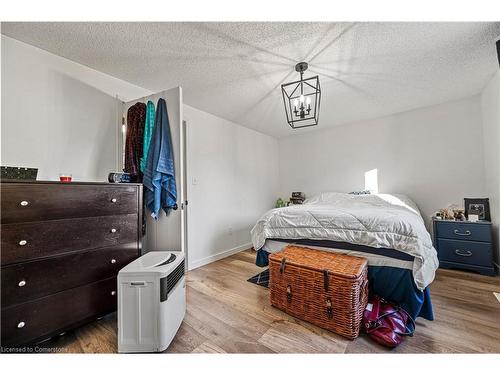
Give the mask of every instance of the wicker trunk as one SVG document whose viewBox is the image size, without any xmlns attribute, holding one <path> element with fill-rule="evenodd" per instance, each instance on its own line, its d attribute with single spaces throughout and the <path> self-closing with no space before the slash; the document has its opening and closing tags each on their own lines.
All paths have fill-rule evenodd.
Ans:
<svg viewBox="0 0 500 375">
<path fill-rule="evenodd" d="M 367 262 L 365 258 L 350 256 L 301 247 L 287 246 L 283 251 L 269 255 L 270 285 L 270 292 L 271 304 L 291 315 L 351 339 L 358 336 L 363 313 L 367 303 L 368 293 L 367 270 Z"/>
</svg>

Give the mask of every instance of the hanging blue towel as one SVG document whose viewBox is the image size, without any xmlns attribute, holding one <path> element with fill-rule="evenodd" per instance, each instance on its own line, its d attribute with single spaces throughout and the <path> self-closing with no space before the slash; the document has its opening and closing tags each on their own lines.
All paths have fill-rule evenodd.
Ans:
<svg viewBox="0 0 500 375">
<path fill-rule="evenodd" d="M 145 205 L 151 212 L 151 216 L 156 219 L 159 217 L 160 209 L 163 209 L 168 216 L 171 209 L 177 209 L 177 198 L 175 174 L 174 161 L 174 155 L 166 103 L 161 97 L 158 101 L 153 132 L 148 152 L 146 167 L 144 171 L 144 176 L 143 183 L 145 187 Z"/>
</svg>

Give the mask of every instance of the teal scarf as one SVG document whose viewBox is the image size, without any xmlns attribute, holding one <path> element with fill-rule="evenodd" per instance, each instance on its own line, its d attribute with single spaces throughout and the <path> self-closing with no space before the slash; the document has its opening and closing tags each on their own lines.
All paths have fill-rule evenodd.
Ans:
<svg viewBox="0 0 500 375">
<path fill-rule="evenodd" d="M 147 158 L 153 130 L 154 125 L 155 121 L 155 109 L 153 101 L 148 101 L 147 106 L 145 123 L 143 137 L 143 154 L 140 161 L 140 169 L 143 173 L 146 167 L 147 163 Z"/>
</svg>

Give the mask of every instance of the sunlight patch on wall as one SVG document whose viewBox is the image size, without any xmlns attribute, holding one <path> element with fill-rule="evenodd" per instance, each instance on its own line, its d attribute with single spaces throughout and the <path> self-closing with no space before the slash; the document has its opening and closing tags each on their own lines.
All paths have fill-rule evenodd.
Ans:
<svg viewBox="0 0 500 375">
<path fill-rule="evenodd" d="M 365 173 L 365 187 L 364 189 L 376 194 L 379 192 L 378 189 L 378 169 L 375 168 L 366 172 Z"/>
</svg>

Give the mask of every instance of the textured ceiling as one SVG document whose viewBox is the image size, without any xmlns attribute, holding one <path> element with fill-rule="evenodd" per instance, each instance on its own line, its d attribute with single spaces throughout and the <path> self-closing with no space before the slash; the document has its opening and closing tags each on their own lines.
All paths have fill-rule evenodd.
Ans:
<svg viewBox="0 0 500 375">
<path fill-rule="evenodd" d="M 319 74 L 322 88 L 322 104 L 319 127 L 333 126 L 435 104 L 479 93 L 498 67 L 494 42 L 500 35 L 500 23 L 272 23 L 2 23 L 2 33 L 150 90 L 157 91 L 179 85 L 183 87 L 185 103 L 264 133 L 279 137 L 309 130 L 291 130 L 286 122 L 279 84 L 299 78 L 294 69 L 295 62 L 308 61 L 310 67 L 305 76 Z"/>
</svg>

